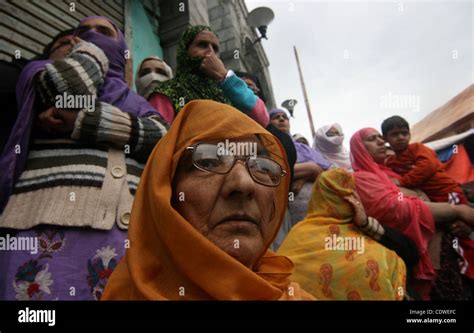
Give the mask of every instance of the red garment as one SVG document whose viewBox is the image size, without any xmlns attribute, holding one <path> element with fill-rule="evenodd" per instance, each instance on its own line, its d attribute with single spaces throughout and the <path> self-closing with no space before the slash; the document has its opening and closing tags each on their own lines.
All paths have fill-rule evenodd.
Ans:
<svg viewBox="0 0 474 333">
<path fill-rule="evenodd" d="M 172 101 L 166 96 L 160 93 L 154 93 L 149 99 L 149 103 L 157 110 L 166 121 L 171 125 L 175 117 L 175 112 Z M 267 109 L 263 101 L 258 97 L 255 104 L 247 115 L 253 119 L 262 126 L 265 127 L 269 124 L 269 117 Z"/>
<path fill-rule="evenodd" d="M 461 196 L 465 196 L 459 184 L 449 175 L 446 172 L 443 164 L 439 161 L 435 152 L 421 143 L 411 143 L 406 150 L 388 158 L 386 162 L 386 165 L 402 176 L 400 180 L 400 186 L 410 188 L 417 188 L 423 191 L 432 201 L 439 202 L 448 202 L 449 193 L 457 193 Z"/>
<path fill-rule="evenodd" d="M 155 93 L 150 96 L 149 101 L 149 102 L 161 115 L 170 125 L 173 121 L 175 116 L 175 113 L 173 105 L 170 99 L 166 96 L 160 93 Z"/>
<path fill-rule="evenodd" d="M 385 167 L 376 163 L 367 151 L 363 142 L 363 138 L 377 130 L 370 128 L 365 128 L 355 133 L 352 137 L 350 142 L 352 165 L 355 172 L 356 188 L 368 215 L 374 217 L 383 225 L 399 230 L 406 236 L 414 241 L 418 248 L 420 256 L 420 260 L 414 270 L 414 277 L 417 281 L 416 286 L 417 291 L 421 293 L 424 299 L 429 298 L 429 289 L 435 277 L 435 272 L 428 251 L 428 243 L 435 233 L 435 224 L 430 210 L 419 198 L 408 196 L 403 196 L 398 188 L 383 171 Z"/>
</svg>

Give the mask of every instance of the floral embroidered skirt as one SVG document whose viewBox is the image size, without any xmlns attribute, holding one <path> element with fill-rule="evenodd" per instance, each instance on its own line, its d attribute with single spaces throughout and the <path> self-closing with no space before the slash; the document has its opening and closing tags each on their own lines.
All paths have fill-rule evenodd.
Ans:
<svg viewBox="0 0 474 333">
<path fill-rule="evenodd" d="M 0 300 L 100 300 L 107 281 L 119 261 L 124 255 L 125 249 L 128 244 L 126 231 L 121 230 L 114 225 L 112 229 L 107 231 L 85 228 L 78 228 L 54 226 L 39 226 L 29 230 L 21 231 L 9 229 L 0 229 L 0 234 L 5 244 L 5 239 L 34 239 L 37 244 L 36 250 L 13 249 L 5 250 L 5 245 L 0 252 Z"/>
</svg>

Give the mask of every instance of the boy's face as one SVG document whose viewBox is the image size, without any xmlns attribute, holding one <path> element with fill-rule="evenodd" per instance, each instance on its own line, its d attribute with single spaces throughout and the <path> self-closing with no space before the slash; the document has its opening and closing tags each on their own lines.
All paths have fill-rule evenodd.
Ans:
<svg viewBox="0 0 474 333">
<path fill-rule="evenodd" d="M 388 132 L 384 137 L 385 139 L 390 145 L 395 152 L 400 152 L 406 149 L 407 149 L 410 139 L 410 134 L 409 129 L 408 129 L 404 127 L 402 128 L 394 128 L 388 131 Z"/>
</svg>

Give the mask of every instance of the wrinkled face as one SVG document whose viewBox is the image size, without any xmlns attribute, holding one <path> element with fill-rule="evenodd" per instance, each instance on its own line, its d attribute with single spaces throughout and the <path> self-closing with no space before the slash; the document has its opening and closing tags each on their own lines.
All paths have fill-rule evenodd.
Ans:
<svg viewBox="0 0 474 333">
<path fill-rule="evenodd" d="M 256 183 L 250 175 L 244 161 L 237 160 L 231 170 L 225 174 L 221 174 L 200 170 L 193 165 L 192 158 L 192 153 L 185 153 L 180 160 L 173 182 L 173 205 L 178 212 L 202 234 L 221 249 L 251 269 L 266 249 L 277 226 L 273 220 L 275 207 L 274 202 L 278 187 L 270 187 Z M 258 141 L 254 137 L 232 142 L 243 142 L 254 143 Z"/>
<path fill-rule="evenodd" d="M 335 127 L 331 127 L 326 133 L 327 136 L 330 137 L 338 136 L 342 136 L 342 133 Z"/>
<path fill-rule="evenodd" d="M 59 38 L 54 42 L 51 48 L 48 58 L 52 60 L 58 60 L 63 59 L 68 55 L 72 48 L 73 35 L 67 35 Z"/>
<path fill-rule="evenodd" d="M 217 37 L 213 32 L 207 31 L 203 31 L 198 33 L 191 44 L 188 49 L 188 55 L 193 58 L 202 58 L 210 54 L 214 54 L 219 56 L 219 41 Z"/>
<path fill-rule="evenodd" d="M 388 131 L 388 132 L 384 137 L 390 145 L 395 152 L 399 152 L 404 151 L 408 147 L 410 139 L 410 134 L 409 129 L 408 129 L 404 127 L 402 128 L 394 128 Z"/>
<path fill-rule="evenodd" d="M 285 112 L 277 112 L 272 115 L 270 119 L 270 122 L 276 127 L 280 130 L 288 134 L 290 133 L 290 127 L 289 120 Z"/>
<path fill-rule="evenodd" d="M 149 59 L 145 61 L 144 61 L 141 66 L 140 68 L 139 77 L 141 77 L 145 75 L 153 72 L 158 74 L 162 74 L 163 75 L 168 76 L 164 63 L 156 59 Z"/>
<path fill-rule="evenodd" d="M 375 131 L 364 137 L 363 142 L 365 147 L 376 163 L 383 163 L 387 155 L 386 150 L 384 139 L 379 132 Z"/>
<path fill-rule="evenodd" d="M 90 29 L 109 37 L 113 39 L 117 40 L 118 37 L 117 32 L 112 24 L 107 20 L 103 18 L 92 18 L 88 20 L 81 23 L 79 27 L 79 31 L 83 31 L 86 28 Z"/>
</svg>

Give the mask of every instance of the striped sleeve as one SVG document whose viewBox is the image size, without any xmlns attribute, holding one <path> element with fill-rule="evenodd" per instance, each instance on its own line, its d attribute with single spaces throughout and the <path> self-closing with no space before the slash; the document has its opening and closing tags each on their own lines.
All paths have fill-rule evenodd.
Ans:
<svg viewBox="0 0 474 333">
<path fill-rule="evenodd" d="M 49 106 L 55 105 L 56 97 L 66 93 L 70 95 L 96 95 L 99 88 L 102 85 L 109 66 L 108 60 L 103 51 L 93 44 L 83 41 L 75 46 L 69 55 L 65 58 L 46 65 L 43 71 L 41 71 L 38 77 L 38 90 L 43 102 Z"/>
<path fill-rule="evenodd" d="M 158 114 L 140 118 L 134 116 L 106 103 L 101 102 L 96 104 L 95 110 L 91 112 L 82 109 L 78 114 L 71 137 L 76 140 L 93 143 L 101 143 L 112 146 L 119 149 L 124 149 L 125 153 L 135 158 L 139 161 L 146 161 L 148 157 L 155 145 L 168 131 L 168 126 L 165 120 Z"/>
</svg>

